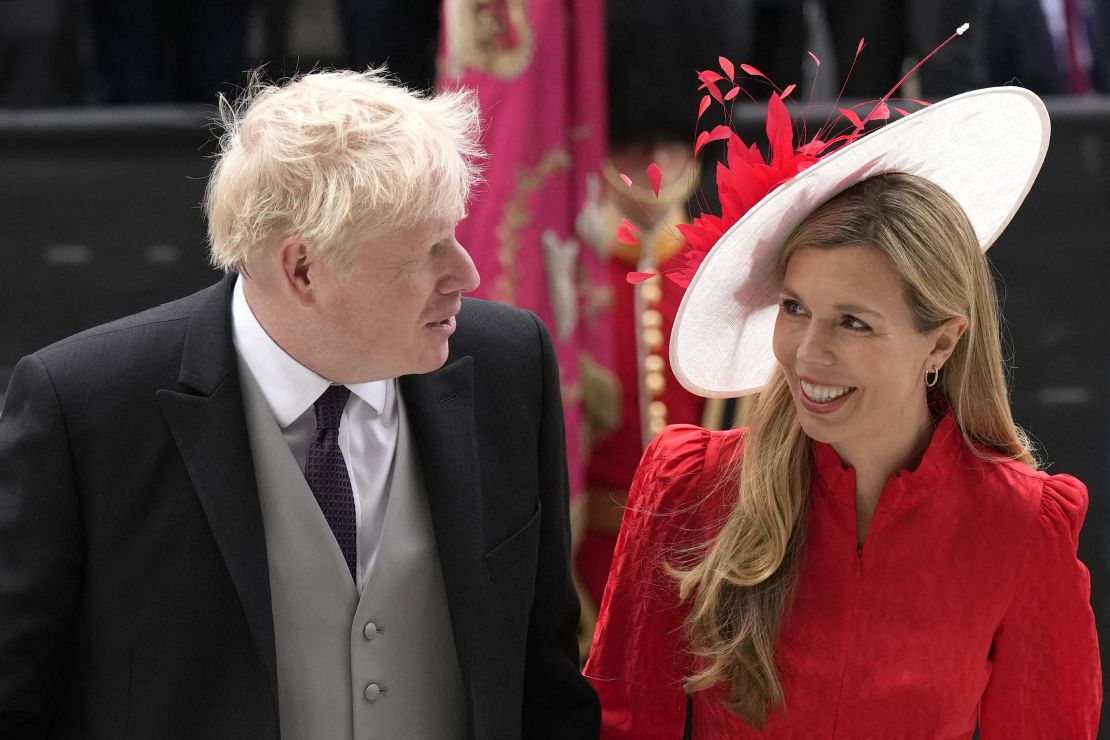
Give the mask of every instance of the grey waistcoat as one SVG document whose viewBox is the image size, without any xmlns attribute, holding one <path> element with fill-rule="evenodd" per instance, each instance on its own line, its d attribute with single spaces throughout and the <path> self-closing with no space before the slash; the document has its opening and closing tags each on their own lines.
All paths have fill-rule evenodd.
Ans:
<svg viewBox="0 0 1110 740">
<path fill-rule="evenodd" d="M 258 484 L 268 560 L 276 647 L 280 726 L 283 740 L 394 740 L 402 738 L 468 738 L 466 702 L 427 499 L 402 400 L 398 400 L 400 425 L 381 544 L 370 579 L 360 599 L 337 543 L 279 429 L 259 387 L 244 364 L 240 364 L 246 418 Z"/>
</svg>

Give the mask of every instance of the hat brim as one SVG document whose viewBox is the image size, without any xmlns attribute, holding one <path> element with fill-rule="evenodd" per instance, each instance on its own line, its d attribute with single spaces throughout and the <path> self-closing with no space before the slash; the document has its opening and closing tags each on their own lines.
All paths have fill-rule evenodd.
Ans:
<svg viewBox="0 0 1110 740">
<path fill-rule="evenodd" d="M 765 196 L 722 236 L 707 255 L 688 286 L 675 319 L 670 340 L 671 368 L 686 390 L 704 397 L 735 397 L 757 392 L 765 386 L 775 366 L 772 343 L 779 291 L 778 258 L 787 237 L 818 207 L 853 184 L 882 173 L 901 172 L 928 179 L 948 192 L 965 211 L 985 252 L 1009 223 L 1032 186 L 1047 151 L 1050 129 L 1048 114 L 1040 98 L 1023 88 L 1001 87 L 973 91 L 941 101 L 895 121 L 826 156 Z"/>
</svg>

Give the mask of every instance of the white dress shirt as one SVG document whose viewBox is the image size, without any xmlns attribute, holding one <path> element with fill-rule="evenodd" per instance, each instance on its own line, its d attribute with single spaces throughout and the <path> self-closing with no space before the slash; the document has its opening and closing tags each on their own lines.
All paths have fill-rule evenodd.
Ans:
<svg viewBox="0 0 1110 740">
<path fill-rule="evenodd" d="M 399 427 L 397 383 L 394 379 L 347 385 L 351 392 L 340 423 L 339 442 L 346 464 L 354 496 L 357 532 L 357 585 L 360 595 L 368 581 L 380 546 Z M 247 303 L 241 278 L 236 280 L 232 303 L 233 341 L 240 359 L 256 380 L 293 455 L 303 472 L 308 449 L 315 431 L 314 403 L 331 383 L 302 365 L 286 353 L 263 329 Z"/>
</svg>

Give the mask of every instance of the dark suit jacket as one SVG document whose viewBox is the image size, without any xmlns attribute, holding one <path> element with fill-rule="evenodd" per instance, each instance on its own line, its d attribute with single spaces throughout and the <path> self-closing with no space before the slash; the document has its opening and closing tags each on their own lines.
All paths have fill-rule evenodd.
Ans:
<svg viewBox="0 0 1110 740">
<path fill-rule="evenodd" d="M 980 0 L 985 6 L 986 55 L 989 75 L 988 84 L 999 85 L 1014 81 L 1040 95 L 1058 95 L 1069 94 L 1068 72 L 1056 54 L 1051 34 L 1039 0 Z M 1106 32 L 1110 3 L 1105 0 L 1092 0 L 1086 4 L 1088 39 L 1092 55 L 1091 82 L 1093 92 L 1110 93 L 1110 36 Z"/>
<path fill-rule="evenodd" d="M 264 534 L 245 421 L 230 322 L 231 279 L 194 295 L 69 338 L 19 361 L 0 418 L 0 737 L 129 738 L 278 738 L 275 651 Z M 600 718 L 596 698 L 579 673 L 576 648 L 577 599 L 569 577 L 564 439 L 557 366 L 548 333 L 533 314 L 466 298 L 447 364 L 437 372 L 400 379 L 426 483 L 474 738 L 596 738 Z"/>
</svg>

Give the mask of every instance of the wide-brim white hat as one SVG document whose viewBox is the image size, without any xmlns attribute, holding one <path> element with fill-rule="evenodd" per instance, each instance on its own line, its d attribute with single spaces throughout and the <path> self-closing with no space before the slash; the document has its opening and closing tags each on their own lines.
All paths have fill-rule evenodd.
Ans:
<svg viewBox="0 0 1110 740">
<path fill-rule="evenodd" d="M 693 276 L 678 310 L 670 338 L 671 367 L 678 380 L 691 392 L 704 397 L 734 397 L 760 391 L 769 380 L 775 364 L 771 343 L 779 298 L 779 255 L 787 237 L 818 207 L 853 184 L 882 173 L 901 172 L 928 179 L 948 192 L 965 211 L 985 252 L 1011 220 L 1030 189 L 1043 162 L 1049 142 L 1050 122 L 1041 99 L 1024 88 L 1001 87 L 972 91 L 936 103 L 886 125 L 821 158 L 760 200 L 717 241 Z"/>
</svg>

